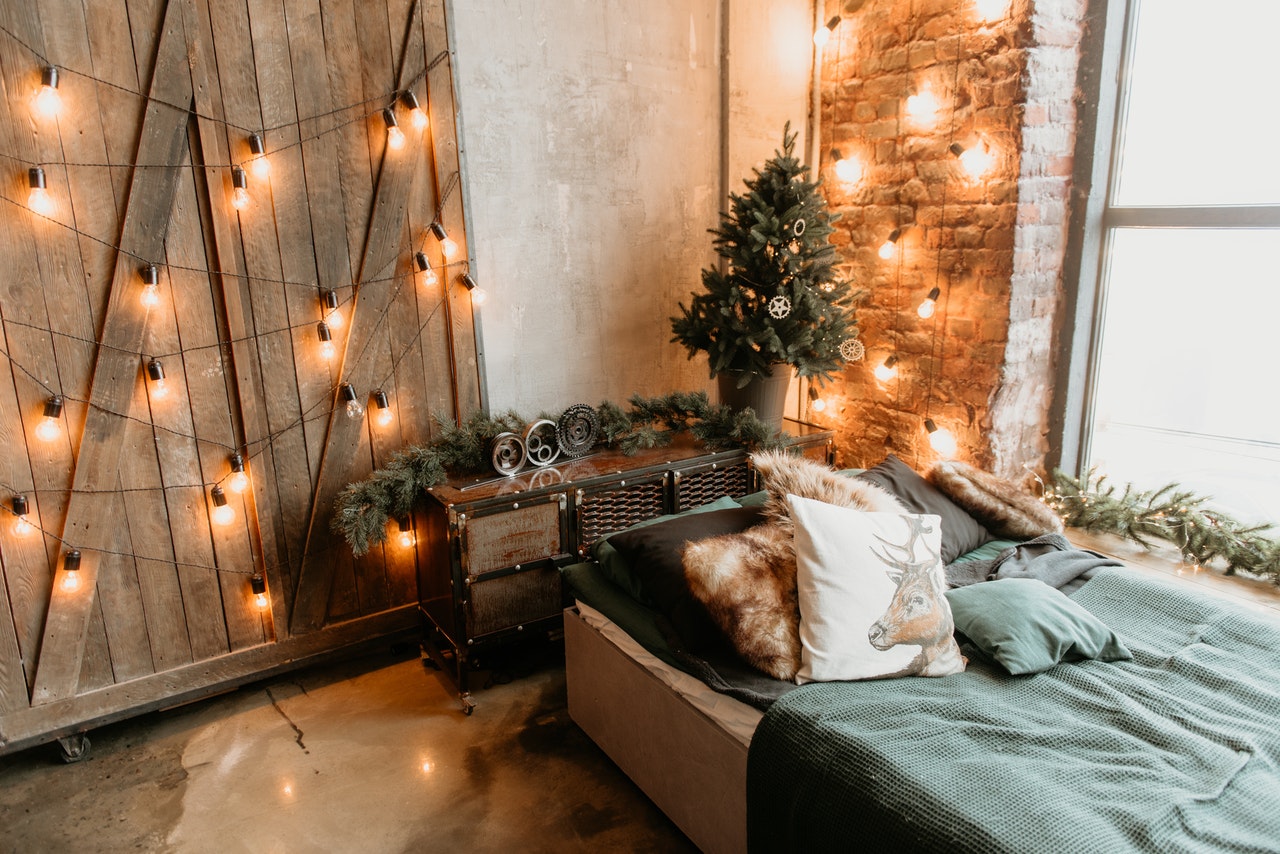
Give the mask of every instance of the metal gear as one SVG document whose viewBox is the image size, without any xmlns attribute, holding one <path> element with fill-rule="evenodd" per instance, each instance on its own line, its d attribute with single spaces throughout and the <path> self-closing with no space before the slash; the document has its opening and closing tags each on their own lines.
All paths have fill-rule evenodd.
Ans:
<svg viewBox="0 0 1280 854">
<path fill-rule="evenodd" d="M 494 437 L 491 444 L 491 462 L 496 472 L 509 477 L 519 472 L 526 458 L 526 449 L 523 439 L 517 434 L 510 432 L 503 432 Z"/>
<path fill-rule="evenodd" d="M 561 451 L 557 440 L 557 427 L 555 422 L 545 419 L 539 419 L 526 427 L 524 442 L 529 462 L 536 466 L 547 466 L 554 462 L 558 457 Z"/>
<path fill-rule="evenodd" d="M 590 451 L 597 439 L 599 428 L 599 420 L 594 408 L 587 404 L 573 404 L 561 414 L 556 427 L 556 439 L 561 451 L 570 457 L 579 457 Z"/>
</svg>

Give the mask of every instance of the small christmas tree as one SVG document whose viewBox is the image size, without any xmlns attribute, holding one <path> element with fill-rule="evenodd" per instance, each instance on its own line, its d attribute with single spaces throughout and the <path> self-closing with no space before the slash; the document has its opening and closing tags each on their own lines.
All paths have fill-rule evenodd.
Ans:
<svg viewBox="0 0 1280 854">
<path fill-rule="evenodd" d="M 731 214 L 722 214 L 719 229 L 712 229 L 717 253 L 727 262 L 724 269 L 710 268 L 702 270 L 703 293 L 694 294 L 689 307 L 680 304 L 681 316 L 672 318 L 673 340 L 688 348 L 690 359 L 699 351 L 708 352 L 711 376 L 729 372 L 742 372 L 736 384 L 740 387 L 769 374 L 776 364 L 792 365 L 800 376 L 828 379 L 846 361 L 854 361 L 862 355 L 852 306 L 857 296 L 833 269 L 837 251 L 827 240 L 839 215 L 829 212 L 824 198 L 817 192 L 818 182 L 808 180 L 808 169 L 793 156 L 796 136 L 785 126 L 782 149 L 746 182 L 746 195 L 730 194 Z"/>
</svg>

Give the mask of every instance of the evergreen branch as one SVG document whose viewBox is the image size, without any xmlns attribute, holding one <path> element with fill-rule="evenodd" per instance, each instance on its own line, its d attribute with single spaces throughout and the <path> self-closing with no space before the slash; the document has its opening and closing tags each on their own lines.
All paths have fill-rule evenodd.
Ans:
<svg viewBox="0 0 1280 854">
<path fill-rule="evenodd" d="M 1224 566 L 1227 574 L 1242 572 L 1269 579 L 1280 586 L 1280 541 L 1262 535 L 1273 525 L 1249 525 L 1206 505 L 1211 500 L 1171 483 L 1153 491 L 1140 491 L 1128 483 L 1118 495 L 1116 488 L 1092 470 L 1081 480 L 1055 469 L 1053 488 L 1046 492 L 1045 500 L 1063 519 L 1066 525 L 1090 531 L 1117 535 L 1151 549 L 1153 540 L 1165 541 L 1178 547 L 1184 560 L 1205 566 L 1215 562 Z"/>
</svg>

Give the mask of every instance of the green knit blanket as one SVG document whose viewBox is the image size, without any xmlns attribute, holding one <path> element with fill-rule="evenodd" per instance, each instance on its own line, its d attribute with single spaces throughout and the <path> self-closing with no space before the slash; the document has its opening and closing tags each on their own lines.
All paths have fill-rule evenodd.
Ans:
<svg viewBox="0 0 1280 854">
<path fill-rule="evenodd" d="M 1061 664 L 1033 677 L 1015 677 L 971 659 L 967 673 L 936 679 L 917 678 L 805 686 L 778 700 L 765 716 L 751 744 L 748 769 L 748 824 L 751 851 L 1128 852 L 1280 852 L 1280 622 L 1125 570 L 1100 570 L 1073 598 L 1117 631 L 1134 655 L 1132 662 Z"/>
</svg>

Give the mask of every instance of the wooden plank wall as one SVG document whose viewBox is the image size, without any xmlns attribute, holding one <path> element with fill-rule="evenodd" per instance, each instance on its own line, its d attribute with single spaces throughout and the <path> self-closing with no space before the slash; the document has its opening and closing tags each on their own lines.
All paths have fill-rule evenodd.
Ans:
<svg viewBox="0 0 1280 854">
<path fill-rule="evenodd" d="M 416 622 L 414 552 L 392 543 L 357 560 L 328 526 L 336 494 L 403 447 L 432 439 L 438 418 L 458 419 L 481 405 L 482 389 L 470 300 L 460 278 L 468 269 L 451 68 L 443 0 L 46 0 L 0 0 L 0 259 L 7 273 L 0 285 L 0 754 L 213 690 Z M 249 204 L 233 207 L 233 166 L 249 166 L 251 133 L 264 139 L 271 172 L 264 179 L 248 169 Z M 54 119 L 38 116 L 32 106 L 44 66 L 57 66 L 63 109 Z M 43 167 L 54 210 L 42 216 L 28 208 L 28 169 Z M 65 402 L 52 441 L 37 437 L 44 405 L 55 394 Z M 385 390 L 396 413 L 389 426 L 375 424 L 371 395 Z M 411 91 L 431 117 L 426 130 L 415 129 L 401 96 Z M 231 490 L 231 456 L 243 456 L 251 484 L 243 494 Z M 159 301 L 144 308 L 142 267 L 159 270 Z M 430 287 L 414 274 L 414 252 L 425 251 L 440 279 Z M 400 150 L 389 146 L 383 108 L 392 108 L 407 141 Z M 447 260 L 429 227 L 438 220 L 462 249 Z M 349 382 L 369 412 L 349 418 L 338 389 Z M 215 523 L 213 488 L 222 488 L 233 516 L 228 525 Z M 269 608 L 254 607 L 249 584 L 256 574 L 267 581 Z M 328 319 L 336 355 L 323 358 L 316 326 Z M 34 530 L 22 536 L 12 509 L 23 495 Z M 147 378 L 152 359 L 164 366 L 166 395 Z M 63 560 L 73 548 L 82 556 L 70 588 Z M 337 293 L 339 310 L 326 319 L 323 292 Z"/>
</svg>

